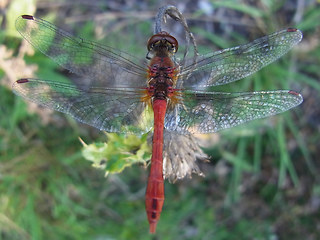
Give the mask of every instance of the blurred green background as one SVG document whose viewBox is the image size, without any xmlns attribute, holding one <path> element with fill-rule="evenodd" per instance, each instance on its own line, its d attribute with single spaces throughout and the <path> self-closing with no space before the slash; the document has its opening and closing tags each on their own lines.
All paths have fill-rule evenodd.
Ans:
<svg viewBox="0 0 320 240">
<path fill-rule="evenodd" d="M 319 177 L 320 133 L 320 86 L 319 82 L 320 50 L 320 1 L 276 1 L 272 0 L 250 1 L 211 1 L 207 0 L 165 1 L 111 0 L 71 1 L 1 0 L 0 6 L 0 239 L 200 239 L 320 239 L 320 182 Z M 166 198 L 162 215 L 155 236 L 149 236 L 144 204 L 144 195 L 148 171 L 143 164 L 136 164 L 119 174 L 110 174 L 105 179 L 103 171 L 94 168 L 82 155 L 82 146 L 79 137 L 87 143 L 108 141 L 104 133 L 79 123 L 65 115 L 51 111 L 25 101 L 11 92 L 11 84 L 19 78 L 36 76 L 40 78 L 53 80 L 72 77 L 48 58 L 33 49 L 15 30 L 14 21 L 20 14 L 31 14 L 45 19 L 78 36 L 100 42 L 144 58 L 146 53 L 146 41 L 152 34 L 153 21 L 158 8 L 166 4 L 173 4 L 183 12 L 196 39 L 201 54 L 241 44 L 288 27 L 297 27 L 305 34 L 302 42 L 281 59 L 248 78 L 218 89 L 230 92 L 287 89 L 296 90 L 304 96 L 304 103 L 289 112 L 207 136 L 199 136 L 199 141 L 210 158 L 208 163 L 199 163 L 206 177 L 193 176 L 173 184 L 166 182 Z M 168 31 L 179 39 L 180 46 L 184 44 L 183 30 L 179 24 L 171 24 Z M 126 144 L 122 137 L 113 137 L 113 144 Z"/>
</svg>

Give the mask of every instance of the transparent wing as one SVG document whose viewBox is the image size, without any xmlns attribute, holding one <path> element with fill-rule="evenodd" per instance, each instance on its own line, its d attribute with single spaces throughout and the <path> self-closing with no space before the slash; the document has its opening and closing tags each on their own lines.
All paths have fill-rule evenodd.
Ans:
<svg viewBox="0 0 320 240">
<path fill-rule="evenodd" d="M 145 107 L 144 103 L 140 101 L 142 90 L 130 88 L 123 89 L 121 88 L 91 88 L 85 91 L 80 89 L 73 85 L 35 79 L 20 79 L 13 84 L 13 91 L 24 98 L 54 110 L 69 114 L 77 120 L 92 126 L 96 128 L 110 132 L 120 132 L 140 134 L 149 131 L 153 125 L 153 116 L 152 111 L 149 107 Z"/>
<path fill-rule="evenodd" d="M 302 38 L 302 34 L 298 29 L 289 28 L 255 40 L 250 43 L 204 55 L 199 57 L 196 64 L 191 64 L 182 69 L 179 77 L 183 82 L 183 87 L 202 88 L 206 87 L 226 84 L 243 78 L 255 72 L 274 61 L 289 51 L 292 47 L 300 42 Z M 193 62 L 190 59 L 189 62 Z"/>
<path fill-rule="evenodd" d="M 285 90 L 278 91 L 265 91 L 259 92 L 237 93 L 210 92 L 194 91 L 187 91 L 181 94 L 181 104 L 178 104 L 171 112 L 167 113 L 165 120 L 165 128 L 170 131 L 174 131 L 182 134 L 191 133 L 210 133 L 235 126 L 256 119 L 262 118 L 283 112 L 300 104 L 303 100 L 302 96 L 296 92 Z"/>
<path fill-rule="evenodd" d="M 21 15 L 16 21 L 16 28 L 25 39 L 37 49 L 52 59 L 64 68 L 81 76 L 89 78 L 91 81 L 89 85 L 109 87 L 124 86 L 145 86 L 146 68 L 139 65 L 139 60 L 132 56 L 118 50 L 76 37 L 58 28 L 52 24 L 44 20 L 28 15 Z"/>
</svg>

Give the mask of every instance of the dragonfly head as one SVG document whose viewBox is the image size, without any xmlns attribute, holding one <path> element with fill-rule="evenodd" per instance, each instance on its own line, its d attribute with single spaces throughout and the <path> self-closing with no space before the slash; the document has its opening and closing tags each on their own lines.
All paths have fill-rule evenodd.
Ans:
<svg viewBox="0 0 320 240">
<path fill-rule="evenodd" d="M 176 53 L 178 49 L 178 41 L 172 36 L 168 33 L 164 31 L 162 31 L 150 37 L 147 44 L 148 53 L 162 54 L 166 54 L 168 53 L 172 54 L 172 55 Z M 148 54 L 147 57 L 148 59 Z"/>
</svg>

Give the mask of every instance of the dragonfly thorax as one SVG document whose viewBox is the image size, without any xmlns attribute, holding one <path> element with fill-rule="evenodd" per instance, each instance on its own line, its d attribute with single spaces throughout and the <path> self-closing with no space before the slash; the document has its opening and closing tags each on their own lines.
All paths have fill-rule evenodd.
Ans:
<svg viewBox="0 0 320 240">
<path fill-rule="evenodd" d="M 158 77 L 150 79 L 149 83 L 148 92 L 152 99 L 158 99 L 165 100 L 169 97 L 170 97 L 173 91 L 173 83 L 172 79 L 164 77 Z"/>
</svg>

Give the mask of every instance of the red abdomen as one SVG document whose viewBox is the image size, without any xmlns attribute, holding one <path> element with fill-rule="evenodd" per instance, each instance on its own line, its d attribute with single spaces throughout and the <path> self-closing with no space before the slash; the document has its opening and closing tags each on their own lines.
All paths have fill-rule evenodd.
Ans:
<svg viewBox="0 0 320 240">
<path fill-rule="evenodd" d="M 161 214 L 162 208 L 164 201 L 164 191 L 163 168 L 163 137 L 164 121 L 166 110 L 167 103 L 166 100 L 155 99 L 153 102 L 154 120 L 154 128 L 153 143 L 152 152 L 151 165 L 146 193 L 146 197 L 145 202 L 147 215 L 150 226 L 150 233 L 154 233 L 156 229 L 156 226 Z"/>
</svg>

